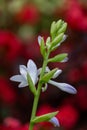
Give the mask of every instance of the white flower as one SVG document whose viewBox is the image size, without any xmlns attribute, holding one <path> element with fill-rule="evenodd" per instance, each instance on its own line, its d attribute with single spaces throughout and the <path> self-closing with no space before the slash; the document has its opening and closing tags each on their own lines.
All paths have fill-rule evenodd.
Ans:
<svg viewBox="0 0 87 130">
<path fill-rule="evenodd" d="M 48 83 L 55 86 L 61 90 L 72 94 L 76 94 L 77 92 L 77 90 L 72 86 L 66 83 L 61 83 L 50 80 L 49 79 Z M 53 77 L 54 78 L 56 78 L 58 76 L 60 76 L 58 75 L 62 73 L 62 69 L 61 71 L 60 69 L 56 71 Z"/>
<path fill-rule="evenodd" d="M 53 81 L 54 80 L 49 80 L 48 83 L 55 86 L 61 90 L 67 92 L 71 94 L 76 94 L 77 92 L 77 91 L 74 87 L 69 84 L 65 83 L 61 83 Z M 54 79 L 58 77 L 62 72 L 61 68 L 60 70 L 59 68 L 55 73 L 52 78 Z M 47 67 L 46 66 L 46 71 L 44 72 L 49 72 L 51 70 Z M 42 88 L 43 93 L 45 91 L 46 91 L 47 85 L 46 86 L 46 87 Z M 38 73 L 40 74 L 41 68 L 40 68 Z"/>
<path fill-rule="evenodd" d="M 60 125 L 58 119 L 55 117 L 52 118 L 48 121 L 53 124 L 55 127 L 59 127 Z"/>
<path fill-rule="evenodd" d="M 69 84 L 65 83 L 61 83 L 50 80 L 49 80 L 48 84 L 49 82 L 50 84 L 55 86 L 61 90 L 67 92 L 71 94 L 76 94 L 77 92 L 77 91 L 74 87 Z"/>
<path fill-rule="evenodd" d="M 21 88 L 22 87 L 28 86 L 27 75 L 28 72 L 34 84 L 36 84 L 38 80 L 38 73 L 36 63 L 35 65 L 34 61 L 33 61 L 30 59 L 29 61 L 28 59 L 27 68 L 25 65 L 21 65 L 19 66 L 20 74 L 21 75 L 16 75 L 11 77 L 10 80 L 17 82 L 19 82 L 21 83 L 17 86 Z"/>
</svg>

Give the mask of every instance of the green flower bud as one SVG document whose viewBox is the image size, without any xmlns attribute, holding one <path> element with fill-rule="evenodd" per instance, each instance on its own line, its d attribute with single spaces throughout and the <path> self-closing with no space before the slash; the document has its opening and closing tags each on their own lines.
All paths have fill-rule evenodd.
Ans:
<svg viewBox="0 0 87 130">
<path fill-rule="evenodd" d="M 57 24 L 57 30 L 59 30 L 63 22 L 61 19 L 59 20 L 58 20 L 56 24 Z"/>
<path fill-rule="evenodd" d="M 54 57 L 49 59 L 48 62 L 62 62 L 66 59 L 68 54 L 66 53 L 61 53 L 63 54 L 59 54 Z"/>
<path fill-rule="evenodd" d="M 65 32 L 67 27 L 67 23 L 64 23 L 60 29 L 58 30 L 57 34 L 64 33 Z"/>
<path fill-rule="evenodd" d="M 46 45 L 47 49 L 49 49 L 51 45 L 50 44 L 50 37 L 48 37 L 46 41 Z"/>
<path fill-rule="evenodd" d="M 55 37 L 57 30 L 56 22 L 54 22 L 56 21 L 52 22 L 50 31 L 52 39 Z"/>
<path fill-rule="evenodd" d="M 41 37 L 40 46 L 40 51 L 43 57 L 45 57 L 46 51 L 46 47 L 44 41 L 43 37 L 42 39 Z"/>
<path fill-rule="evenodd" d="M 64 33 L 60 33 L 52 42 L 51 44 L 51 48 L 54 47 L 59 44 L 62 40 L 63 39 Z"/>
</svg>

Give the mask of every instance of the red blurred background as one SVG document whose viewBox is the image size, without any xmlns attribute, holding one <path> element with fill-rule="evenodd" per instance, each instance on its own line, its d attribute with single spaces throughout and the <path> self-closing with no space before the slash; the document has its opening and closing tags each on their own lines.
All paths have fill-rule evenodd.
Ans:
<svg viewBox="0 0 87 130">
<path fill-rule="evenodd" d="M 67 39 L 59 48 L 55 53 L 66 52 L 69 54 L 69 61 L 66 63 L 55 63 L 49 64 L 50 68 L 59 67 L 64 71 L 57 80 L 62 82 L 66 82 L 72 84 L 78 91 L 76 95 L 72 95 L 62 92 L 53 86 L 49 87 L 47 91 L 41 94 L 40 101 L 39 101 L 37 114 L 41 114 L 53 111 L 58 110 L 59 112 L 57 116 L 60 122 L 60 128 L 54 128 L 50 124 L 46 123 L 40 123 L 35 126 L 35 130 L 48 130 L 46 129 L 55 130 L 87 130 L 87 1 L 85 0 L 53 0 L 49 1 L 43 0 L 32 0 L 32 2 L 29 0 L 0 0 L 0 130 L 28 130 L 28 126 L 31 113 L 33 100 L 33 96 L 27 87 L 19 89 L 17 86 L 18 84 L 10 81 L 9 78 L 13 75 L 18 74 L 19 64 L 26 64 L 29 58 L 34 60 L 38 67 L 41 67 L 42 63 L 42 58 L 40 53 L 38 44 L 37 39 L 38 35 L 44 36 L 44 38 L 48 37 L 51 23 L 55 20 L 62 19 L 68 23 L 68 26 L 66 34 L 68 35 Z M 54 53 L 51 54 L 54 55 Z"/>
</svg>

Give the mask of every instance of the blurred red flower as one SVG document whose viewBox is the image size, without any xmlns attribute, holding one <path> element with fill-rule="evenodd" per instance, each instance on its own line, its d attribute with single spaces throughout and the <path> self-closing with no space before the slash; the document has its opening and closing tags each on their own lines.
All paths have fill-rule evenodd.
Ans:
<svg viewBox="0 0 87 130">
<path fill-rule="evenodd" d="M 21 8 L 19 12 L 18 11 L 16 15 L 15 13 L 15 18 L 17 22 L 22 24 L 27 23 L 33 24 L 33 25 L 37 23 L 38 22 L 40 18 L 40 14 L 38 9 L 36 5 L 32 4 L 29 4 L 25 5 Z"/>
<path fill-rule="evenodd" d="M 83 79 L 86 79 L 87 81 L 87 61 L 85 60 L 82 64 L 81 68 L 82 72 Z"/>
<path fill-rule="evenodd" d="M 76 96 L 76 102 L 79 108 L 84 111 L 85 110 L 87 110 L 87 86 L 81 85 L 83 86 L 79 86 L 77 91 L 78 91 L 77 95 Z"/>
<path fill-rule="evenodd" d="M 34 42 L 24 45 L 24 47 L 22 49 L 24 50 L 22 52 L 24 53 L 22 53 L 25 58 L 29 59 L 29 58 L 33 59 L 37 59 L 38 61 L 38 59 L 41 55 L 39 50 L 39 46 L 37 42 L 38 41 L 32 41 Z"/>
<path fill-rule="evenodd" d="M 59 111 L 58 115 L 57 116 L 58 120 L 59 118 L 60 125 L 66 129 L 70 129 L 74 127 L 78 120 L 79 115 L 77 111 L 72 105 L 68 105 L 67 103 L 67 105 L 65 104 L 58 109 Z"/>
<path fill-rule="evenodd" d="M 4 119 L 3 123 L 4 124 L 0 126 L 1 129 L 0 130 L 28 130 L 29 128 L 29 124 L 28 123 L 24 124 L 20 124 L 22 123 L 17 119 L 12 117 L 8 117 Z M 34 129 L 35 130 L 39 130 L 39 127 L 35 126 Z"/>
<path fill-rule="evenodd" d="M 2 64 L 3 60 L 4 60 L 6 64 L 8 60 L 9 62 L 14 61 L 15 58 L 19 55 L 21 48 L 21 40 L 20 42 L 19 38 L 16 37 L 16 35 L 9 31 L 4 31 L 0 30 L 0 60 Z"/>
<path fill-rule="evenodd" d="M 11 117 L 8 117 L 4 119 L 4 125 L 8 127 L 15 128 L 19 127 L 21 124 L 19 120 Z"/>
<path fill-rule="evenodd" d="M 67 76 L 67 79 L 71 82 L 78 82 L 81 78 L 81 73 L 78 68 L 71 68 L 71 70 L 69 70 L 69 72 Z"/>
<path fill-rule="evenodd" d="M 2 102 L 9 103 L 14 103 L 16 99 L 16 95 L 14 89 L 13 91 L 11 84 L 7 81 L 8 80 L 2 77 L 0 77 L 0 99 Z"/>
<path fill-rule="evenodd" d="M 65 14 L 65 18 L 68 23 L 69 26 L 73 29 L 78 30 L 87 31 L 87 16 L 86 11 L 84 14 L 84 12 L 78 1 L 74 0 L 70 0 L 72 1 L 67 1 L 68 8 L 67 9 Z"/>
<path fill-rule="evenodd" d="M 46 114 L 52 112 L 53 112 L 54 109 L 48 104 L 44 104 L 40 106 L 37 112 L 37 116 L 42 116 L 40 115 Z M 46 128 L 44 127 L 49 128 L 51 125 L 51 127 L 54 126 L 50 124 L 52 123 L 46 122 L 45 122 L 38 123 L 41 125 L 41 129 L 43 127 Z"/>
</svg>

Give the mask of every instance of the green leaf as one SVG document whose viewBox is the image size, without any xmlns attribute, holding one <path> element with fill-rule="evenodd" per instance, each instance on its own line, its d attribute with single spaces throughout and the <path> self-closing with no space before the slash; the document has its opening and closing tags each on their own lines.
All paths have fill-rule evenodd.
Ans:
<svg viewBox="0 0 87 130">
<path fill-rule="evenodd" d="M 60 33 L 51 43 L 51 48 L 54 47 L 60 43 L 63 38 L 64 34 L 65 33 Z"/>
<path fill-rule="evenodd" d="M 46 114 L 39 116 L 35 117 L 32 121 L 32 123 L 36 123 L 46 121 L 48 121 L 53 117 L 58 114 L 58 110 L 57 112 L 54 112 Z"/>
<path fill-rule="evenodd" d="M 41 81 L 46 83 L 52 78 L 54 74 L 57 70 L 57 68 L 56 68 L 52 70 L 47 73 L 42 77 Z"/>
<path fill-rule="evenodd" d="M 35 96 L 36 94 L 36 89 L 35 85 L 34 85 L 32 80 L 28 72 L 27 74 L 27 79 L 29 87 L 31 91 Z"/>
<path fill-rule="evenodd" d="M 60 62 L 64 60 L 67 56 L 69 54 L 65 53 L 61 53 L 63 54 L 59 54 L 54 57 L 49 59 L 48 62 Z"/>
<path fill-rule="evenodd" d="M 67 24 L 66 21 L 58 31 L 57 34 L 64 33 L 65 32 L 67 27 Z"/>
<path fill-rule="evenodd" d="M 44 44 L 44 39 L 42 38 L 41 40 L 40 49 L 42 56 L 45 57 L 46 51 L 45 42 Z"/>
</svg>

